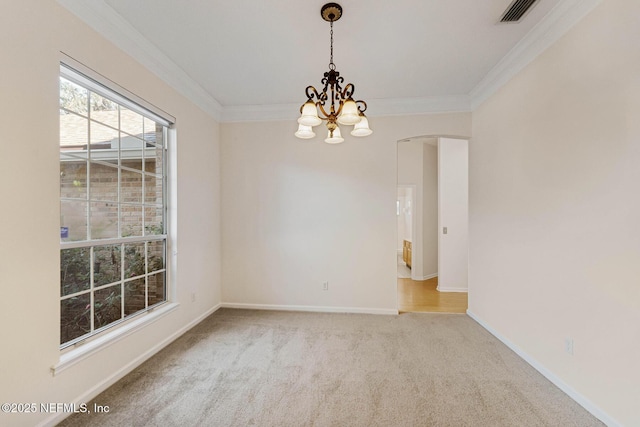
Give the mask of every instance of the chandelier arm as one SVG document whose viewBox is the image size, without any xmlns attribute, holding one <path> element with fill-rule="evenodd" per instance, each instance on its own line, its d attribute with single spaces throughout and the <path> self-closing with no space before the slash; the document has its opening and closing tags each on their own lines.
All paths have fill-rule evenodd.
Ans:
<svg viewBox="0 0 640 427">
<path fill-rule="evenodd" d="M 337 77 L 334 82 L 335 83 L 331 86 L 332 92 L 332 105 L 336 102 L 338 103 L 338 110 L 334 112 L 336 116 L 339 115 L 342 109 L 342 105 L 344 101 L 344 97 L 343 95 L 344 91 L 341 85 L 344 81 L 344 77 Z"/>
<path fill-rule="evenodd" d="M 336 118 L 341 114 L 343 107 L 344 103 L 341 101 L 339 104 L 338 109 L 334 114 Z"/>
<path fill-rule="evenodd" d="M 317 106 L 320 111 L 321 115 L 318 116 L 323 120 L 329 120 L 329 119 L 331 115 L 329 114 L 325 111 L 323 103 L 317 102 L 319 103 L 316 103 Z"/>
<path fill-rule="evenodd" d="M 307 100 L 314 102 L 316 106 L 317 107 L 321 108 L 322 111 L 324 111 L 323 107 L 326 102 L 327 98 L 326 89 L 326 84 L 325 87 L 322 92 L 319 93 L 314 87 L 310 86 L 307 89 L 307 95 L 309 99 Z M 309 94 L 309 89 L 313 89 L 313 93 Z M 316 101 L 312 100 L 315 95 Z"/>
<path fill-rule="evenodd" d="M 367 105 L 365 101 L 361 100 L 358 100 L 354 102 L 356 102 L 357 108 L 360 113 L 364 113 L 366 111 L 367 107 Z"/>
<path fill-rule="evenodd" d="M 335 87 L 338 94 L 342 94 L 343 90 L 342 85 L 343 82 L 344 84 L 344 78 L 342 77 L 337 77 L 335 81 Z"/>
<path fill-rule="evenodd" d="M 345 100 L 351 98 L 353 94 L 355 91 L 355 87 L 352 83 L 348 83 L 344 88 L 344 90 L 342 90 L 341 95 L 342 99 Z"/>
<path fill-rule="evenodd" d="M 338 79 L 334 79 L 332 83 L 331 84 L 331 114 L 336 114 L 336 110 L 335 107 L 336 101 L 338 101 L 338 105 L 339 107 L 340 98 L 339 93 L 340 95 L 340 84 L 338 83 Z"/>
<path fill-rule="evenodd" d="M 354 89 L 354 85 L 350 83 L 346 85 L 344 89 L 342 87 L 340 83 L 344 82 L 344 77 L 338 77 L 334 80 L 334 84 L 331 86 L 332 96 L 331 94 L 332 102 L 332 111 L 334 116 L 338 117 L 342 111 L 345 100 L 349 98 L 353 93 Z M 339 104 L 337 110 L 335 108 L 335 103 Z"/>
<path fill-rule="evenodd" d="M 321 84 L 323 84 L 324 85 L 323 90 L 324 93 L 326 93 L 329 83 L 329 73 L 324 73 L 324 76 L 322 80 L 321 79 Z"/>
<path fill-rule="evenodd" d="M 340 100 L 339 99 L 335 91 L 335 85 L 331 85 L 331 114 L 337 115 L 335 108 L 335 102 Z M 340 103 L 339 106 L 340 108 Z"/>
<path fill-rule="evenodd" d="M 323 90 L 319 99 L 322 98 L 323 104 L 328 98 L 327 91 L 330 85 L 331 81 L 325 76 L 326 77 L 322 79 L 322 83 L 324 84 Z"/>
<path fill-rule="evenodd" d="M 315 96 L 319 101 L 321 97 L 317 90 L 312 86 L 308 86 L 305 91 L 307 97 L 309 101 L 313 101 L 313 97 Z"/>
</svg>

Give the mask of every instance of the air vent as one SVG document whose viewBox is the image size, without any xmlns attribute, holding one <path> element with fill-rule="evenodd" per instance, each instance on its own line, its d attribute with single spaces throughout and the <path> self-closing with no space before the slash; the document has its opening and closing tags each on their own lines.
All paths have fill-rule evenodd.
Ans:
<svg viewBox="0 0 640 427">
<path fill-rule="evenodd" d="M 504 13 L 501 18 L 500 22 L 518 22 L 530 9 L 538 0 L 514 0 Z"/>
</svg>

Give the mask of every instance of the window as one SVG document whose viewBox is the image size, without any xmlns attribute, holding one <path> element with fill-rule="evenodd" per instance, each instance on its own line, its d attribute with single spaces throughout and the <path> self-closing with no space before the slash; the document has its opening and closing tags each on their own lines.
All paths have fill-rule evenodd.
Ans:
<svg viewBox="0 0 640 427">
<path fill-rule="evenodd" d="M 167 247 L 166 194 L 167 176 L 166 141 L 169 122 L 117 92 L 62 64 L 60 82 L 60 230 L 61 243 L 60 262 L 61 347 L 67 347 L 137 315 L 167 301 L 167 280 L 166 259 Z"/>
</svg>

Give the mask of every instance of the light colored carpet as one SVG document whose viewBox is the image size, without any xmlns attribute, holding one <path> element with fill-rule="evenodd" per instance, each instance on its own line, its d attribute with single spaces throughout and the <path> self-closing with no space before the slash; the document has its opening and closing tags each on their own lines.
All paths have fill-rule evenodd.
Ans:
<svg viewBox="0 0 640 427">
<path fill-rule="evenodd" d="M 76 414 L 64 421 L 63 426 L 440 426 L 597 426 L 601 423 L 466 315 L 444 314 L 405 314 L 398 316 L 280 312 L 220 309 L 92 401 L 111 408 L 108 414 Z"/>
</svg>

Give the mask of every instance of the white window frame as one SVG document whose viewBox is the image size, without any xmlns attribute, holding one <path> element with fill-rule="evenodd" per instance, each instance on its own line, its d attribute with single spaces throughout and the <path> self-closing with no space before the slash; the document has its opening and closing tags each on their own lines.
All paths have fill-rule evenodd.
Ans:
<svg viewBox="0 0 640 427">
<path fill-rule="evenodd" d="M 164 227 L 165 234 L 156 236 L 150 235 L 144 236 L 137 240 L 147 241 L 160 240 L 165 242 L 165 263 L 164 267 L 165 283 L 165 300 L 136 314 L 112 323 L 106 327 L 92 331 L 90 335 L 84 335 L 80 338 L 61 345 L 61 355 L 59 363 L 51 368 L 54 375 L 105 347 L 112 344 L 173 311 L 178 307 L 174 297 L 174 278 L 172 266 L 175 254 L 170 235 L 175 219 L 170 212 L 176 209 L 169 209 L 174 199 L 169 190 L 175 185 L 175 179 L 172 175 L 172 164 L 171 153 L 175 148 L 175 118 L 64 54 L 61 54 L 60 77 L 74 82 L 129 109 L 135 111 L 164 126 L 163 173 Z M 89 240 L 77 242 L 61 242 L 61 250 L 71 248 L 97 246 L 130 242 L 131 238 Z M 91 293 L 95 291 L 92 286 Z"/>
</svg>

